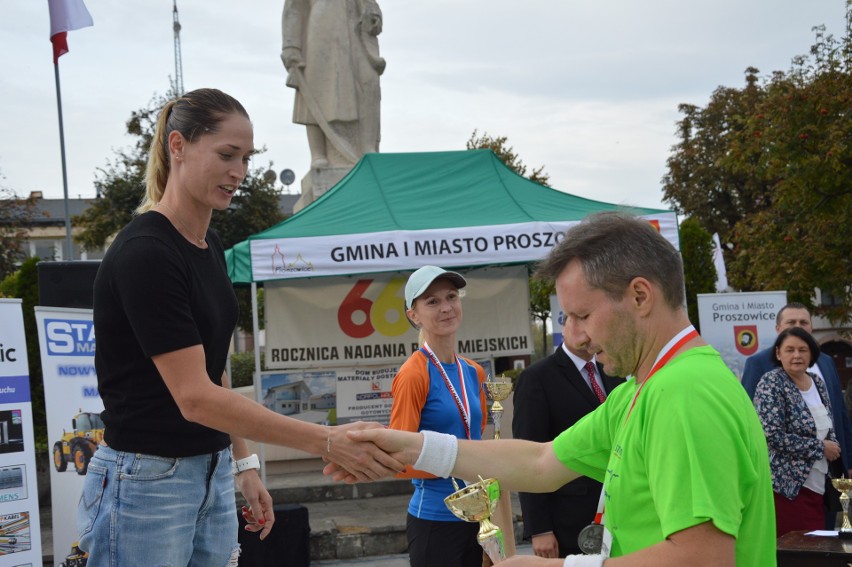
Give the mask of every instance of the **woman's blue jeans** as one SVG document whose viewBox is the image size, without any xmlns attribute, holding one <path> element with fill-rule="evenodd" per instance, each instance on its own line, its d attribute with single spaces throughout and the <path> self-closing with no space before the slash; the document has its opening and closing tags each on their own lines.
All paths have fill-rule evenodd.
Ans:
<svg viewBox="0 0 852 567">
<path fill-rule="evenodd" d="M 237 537 L 238 526 L 230 448 L 211 454 L 182 458 L 169 458 L 116 451 L 106 446 L 100 446 L 90 462 L 77 512 L 77 522 L 80 535 L 79 547 L 89 553 L 87 567 L 210 567 L 236 565 L 239 552 Z"/>
</svg>

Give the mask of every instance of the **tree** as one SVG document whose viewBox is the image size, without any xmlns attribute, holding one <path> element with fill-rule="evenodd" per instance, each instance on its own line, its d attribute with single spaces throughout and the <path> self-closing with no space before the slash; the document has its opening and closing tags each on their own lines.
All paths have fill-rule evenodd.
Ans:
<svg viewBox="0 0 852 567">
<path fill-rule="evenodd" d="M 72 222 L 83 229 L 74 239 L 87 249 L 97 249 L 104 246 L 109 238 L 115 235 L 120 229 L 131 221 L 135 210 L 143 198 L 145 191 L 145 173 L 148 151 L 153 135 L 159 110 L 167 101 L 167 97 L 154 97 L 147 108 L 132 112 L 130 118 L 126 124 L 127 133 L 137 138 L 133 146 L 117 152 L 117 157 L 100 170 L 95 183 L 98 197 L 82 214 L 72 218 Z"/>
<path fill-rule="evenodd" d="M 145 192 L 145 173 L 148 152 L 153 136 L 159 111 L 168 99 L 164 97 L 154 97 L 148 107 L 133 112 L 126 125 L 128 134 L 137 138 L 132 147 L 117 152 L 117 157 L 99 172 L 99 177 L 95 182 L 99 196 L 85 212 L 73 218 L 73 222 L 84 229 L 75 239 L 86 248 L 100 248 L 124 226 L 132 220 L 134 212 Z M 271 161 L 267 167 L 251 168 L 232 199 L 231 206 L 226 211 L 214 211 L 211 223 L 227 248 L 283 220 L 279 204 L 280 191 L 275 188 L 275 177 L 266 175 L 272 165 Z M 250 292 L 248 288 L 238 288 L 237 293 L 240 309 L 239 327 L 245 330 L 252 330 Z"/>
<path fill-rule="evenodd" d="M 735 227 L 737 253 L 732 268 L 768 289 L 786 289 L 790 300 L 802 302 L 834 321 L 852 321 L 852 292 L 849 276 L 852 271 L 852 240 L 849 236 L 849 221 L 852 217 L 852 87 L 852 34 L 848 33 L 841 44 L 825 34 L 823 28 L 817 28 L 817 39 L 809 57 L 798 57 L 789 73 L 773 75 L 767 86 L 767 95 L 749 120 L 748 127 L 751 134 L 743 150 L 759 156 L 756 169 L 773 183 L 773 191 L 768 197 L 768 206 Z M 813 305 L 814 287 L 838 299 L 833 306 Z M 851 2 L 847 7 L 847 25 L 852 18 Z"/>
<path fill-rule="evenodd" d="M 685 287 L 689 319 L 698 326 L 699 319 L 698 315 L 697 294 L 702 293 L 712 293 L 716 291 L 717 274 L 713 260 L 713 242 L 712 235 L 703 228 L 698 220 L 694 218 L 688 218 L 680 224 L 679 235 L 680 247 L 683 260 Z"/>
<path fill-rule="evenodd" d="M 476 135 L 478 130 L 474 130 L 466 144 L 466 150 L 481 149 L 491 149 L 504 164 L 518 174 L 544 186 L 549 186 L 549 175 L 544 172 L 544 166 L 534 169 L 530 176 L 526 175 L 527 169 L 512 147 L 507 145 L 508 137 L 492 137 L 485 133 L 480 136 Z M 553 282 L 547 282 L 531 277 L 529 281 L 530 297 L 530 313 L 533 319 L 541 322 L 543 342 L 546 346 L 547 329 L 546 322 L 550 315 L 550 296 L 556 292 Z M 548 350 L 545 345 L 544 354 Z"/>
<path fill-rule="evenodd" d="M 216 230 L 223 242 L 223 246 L 227 249 L 244 240 L 249 236 L 272 226 L 283 220 L 284 216 L 280 209 L 279 201 L 280 191 L 275 188 L 275 177 L 265 175 L 271 165 L 265 169 L 259 168 L 251 170 L 237 191 L 232 198 L 230 207 L 223 211 L 214 211 L 211 224 Z"/>
<path fill-rule="evenodd" d="M 527 176 L 527 168 L 511 146 L 507 146 L 507 137 L 490 137 L 486 131 L 480 136 L 477 135 L 478 131 L 474 130 L 466 144 L 466 150 L 481 149 L 490 149 L 511 169 L 521 176 L 526 177 L 532 181 L 549 187 L 549 175 L 545 173 L 543 165 L 538 168 L 533 170 L 531 174 Z"/>
<path fill-rule="evenodd" d="M 547 338 L 548 332 L 546 324 L 547 319 L 551 316 L 550 298 L 555 292 L 555 287 L 553 282 L 533 277 L 529 278 L 530 310 L 531 315 L 535 321 L 539 321 L 542 335 L 542 355 L 544 356 L 549 352 L 547 346 Z M 555 327 L 557 323 L 554 319 L 553 326 Z"/>
<path fill-rule="evenodd" d="M 275 177 L 265 175 L 261 169 L 254 169 L 246 178 L 232 199 L 231 205 L 226 211 L 214 211 L 211 224 L 215 227 L 223 242 L 224 247 L 228 249 L 252 235 L 276 224 L 284 219 L 279 207 L 279 191 L 274 187 Z M 235 289 L 239 305 L 239 313 L 238 326 L 249 333 L 253 332 L 251 291 L 249 286 L 240 286 Z M 262 289 L 258 289 L 258 317 L 263 329 Z"/>
<path fill-rule="evenodd" d="M 27 237 L 27 228 L 34 217 L 36 204 L 35 199 L 29 198 L 23 199 L 19 197 L 10 189 L 0 184 L 0 281 L 17 270 L 19 265 L 25 257 L 26 253 L 23 247 Z"/>
<path fill-rule="evenodd" d="M 727 254 L 728 276 L 732 286 L 748 291 L 786 289 L 790 301 L 799 301 L 838 324 L 852 320 L 852 288 L 848 279 L 852 269 L 852 244 L 848 227 L 852 212 L 852 114 L 849 110 L 852 99 L 852 2 L 847 2 L 847 31 L 841 41 L 825 33 L 824 26 L 814 28 L 816 40 L 808 55 L 795 57 L 788 72 L 776 72 L 758 82 L 756 69 L 748 69 L 745 89 L 717 89 L 706 109 L 681 106 L 686 117 L 678 124 L 681 138 L 668 162 L 669 171 L 663 181 L 665 199 L 680 213 L 695 217 L 709 232 L 718 232 L 723 242 L 733 243 L 733 250 Z M 815 287 L 836 299 L 833 305 L 814 305 Z"/>
<path fill-rule="evenodd" d="M 706 108 L 681 103 L 679 110 L 685 117 L 678 123 L 677 130 L 681 141 L 673 147 L 673 154 L 667 159 L 668 171 L 663 179 L 664 200 L 670 202 L 678 213 L 695 217 L 709 233 L 718 233 L 723 241 L 727 241 L 736 223 L 759 208 L 764 200 L 760 197 L 769 190 L 762 178 L 753 176 L 747 171 L 720 168 L 720 164 L 728 154 L 732 145 L 746 135 L 746 118 L 754 109 L 763 92 L 758 83 L 758 69 L 750 67 L 746 69 L 746 86 L 741 90 L 721 86 L 713 93 Z M 747 161 L 751 156 L 743 156 Z"/>
</svg>

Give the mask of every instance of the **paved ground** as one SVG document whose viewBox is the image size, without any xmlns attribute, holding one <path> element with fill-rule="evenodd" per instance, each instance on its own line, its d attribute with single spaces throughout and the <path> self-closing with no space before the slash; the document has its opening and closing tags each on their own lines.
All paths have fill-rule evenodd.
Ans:
<svg viewBox="0 0 852 567">
<path fill-rule="evenodd" d="M 364 567 L 410 567 L 407 554 L 400 554 L 398 555 L 391 555 L 372 557 L 360 559 L 337 560 L 317 561 L 312 561 L 310 566 L 322 567 L 341 566 L 345 565 L 349 566 Z"/>
<path fill-rule="evenodd" d="M 300 503 L 308 509 L 312 566 L 325 567 L 350 565 L 356 567 L 408 567 L 405 530 L 406 511 L 411 491 L 410 480 L 390 480 L 358 485 L 336 485 L 315 470 L 307 470 L 300 473 L 268 474 L 267 486 L 276 504 Z M 44 566 L 54 567 L 50 508 L 48 497 L 41 511 Z M 529 544 L 518 546 L 518 553 L 532 555 Z M 516 516 L 520 513 L 517 495 L 513 494 L 513 511 Z"/>
<path fill-rule="evenodd" d="M 311 566 L 316 567 L 348 566 L 363 567 L 410 567 L 407 554 L 398 554 L 394 555 L 387 555 L 358 559 L 336 560 L 312 561 Z M 532 555 L 532 549 L 529 544 L 517 545 L 517 555 Z"/>
</svg>

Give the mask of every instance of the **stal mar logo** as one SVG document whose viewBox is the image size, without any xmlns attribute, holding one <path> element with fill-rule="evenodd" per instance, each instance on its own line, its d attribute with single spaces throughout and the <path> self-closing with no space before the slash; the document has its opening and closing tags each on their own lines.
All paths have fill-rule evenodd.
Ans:
<svg viewBox="0 0 852 567">
<path fill-rule="evenodd" d="M 48 319 L 44 320 L 45 328 L 45 334 L 47 342 L 47 350 L 49 355 L 73 356 L 93 356 L 95 352 L 95 337 L 93 321 L 77 320 Z"/>
</svg>

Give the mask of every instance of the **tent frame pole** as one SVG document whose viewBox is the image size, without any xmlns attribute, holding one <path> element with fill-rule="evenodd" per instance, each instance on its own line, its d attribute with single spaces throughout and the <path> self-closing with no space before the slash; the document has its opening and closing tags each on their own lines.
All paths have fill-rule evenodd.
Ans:
<svg viewBox="0 0 852 567">
<path fill-rule="evenodd" d="M 262 391 L 261 376 L 260 341 L 260 336 L 257 294 L 258 292 L 257 283 L 252 280 L 251 287 L 252 313 L 254 356 L 254 369 L 253 380 L 255 401 L 262 404 L 261 391 Z M 266 485 L 266 471 L 265 444 L 259 442 L 259 447 L 261 468 L 260 472 L 261 479 L 264 485 Z"/>
</svg>

